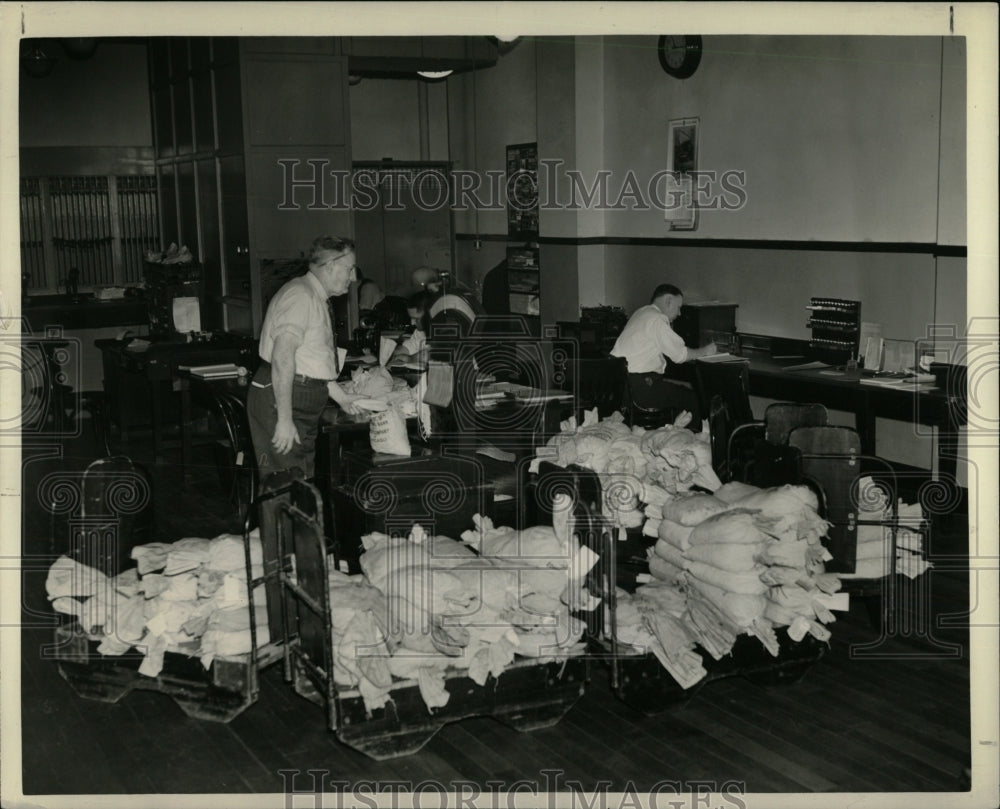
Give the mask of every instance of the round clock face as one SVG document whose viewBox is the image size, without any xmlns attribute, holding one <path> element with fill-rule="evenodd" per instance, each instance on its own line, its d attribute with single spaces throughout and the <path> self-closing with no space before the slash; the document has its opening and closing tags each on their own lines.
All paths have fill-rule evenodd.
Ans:
<svg viewBox="0 0 1000 809">
<path fill-rule="evenodd" d="M 664 71 L 677 78 L 687 78 L 694 73 L 700 62 L 702 50 L 702 37 L 695 35 L 666 35 L 660 37 L 658 43 L 658 55 L 660 63 Z"/>
</svg>

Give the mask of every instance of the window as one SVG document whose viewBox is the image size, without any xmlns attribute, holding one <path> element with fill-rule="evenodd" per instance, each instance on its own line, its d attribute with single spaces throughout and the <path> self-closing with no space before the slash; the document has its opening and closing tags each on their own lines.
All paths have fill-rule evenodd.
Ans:
<svg viewBox="0 0 1000 809">
<path fill-rule="evenodd" d="M 90 176 L 26 177 L 21 179 L 20 198 L 21 228 L 21 270 L 25 292 L 56 292 L 64 290 L 67 278 L 76 270 L 78 289 L 84 291 L 101 286 L 136 284 L 143 279 L 143 260 L 146 249 L 158 249 L 158 233 L 155 177 L 143 175 L 115 176 Z"/>
</svg>

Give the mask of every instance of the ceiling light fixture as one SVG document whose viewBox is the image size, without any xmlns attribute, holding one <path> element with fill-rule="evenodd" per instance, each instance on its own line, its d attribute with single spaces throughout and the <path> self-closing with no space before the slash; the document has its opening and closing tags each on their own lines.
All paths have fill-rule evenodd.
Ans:
<svg viewBox="0 0 1000 809">
<path fill-rule="evenodd" d="M 500 56 L 508 55 L 520 42 L 523 36 L 498 35 L 489 37 L 496 42 L 497 51 Z"/>
<path fill-rule="evenodd" d="M 41 48 L 36 45 L 21 57 L 21 64 L 26 73 L 30 76 L 37 78 L 41 78 L 46 77 L 51 74 L 56 61 L 54 58 L 47 56 Z"/>
<path fill-rule="evenodd" d="M 431 81 L 440 81 L 446 78 L 452 74 L 454 70 L 444 70 L 442 71 L 418 71 L 417 75 L 426 80 Z"/>
<path fill-rule="evenodd" d="M 74 59 L 81 60 L 87 59 L 93 56 L 96 51 L 99 41 L 95 38 L 68 38 L 60 40 L 60 42 L 67 55 Z"/>
</svg>

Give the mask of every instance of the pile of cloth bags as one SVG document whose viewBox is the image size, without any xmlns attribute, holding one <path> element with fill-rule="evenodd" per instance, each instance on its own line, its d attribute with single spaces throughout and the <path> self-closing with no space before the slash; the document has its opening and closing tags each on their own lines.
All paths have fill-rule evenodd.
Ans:
<svg viewBox="0 0 1000 809">
<path fill-rule="evenodd" d="M 369 712 L 386 704 L 399 680 L 416 681 L 428 709 L 448 704 L 447 680 L 450 676 L 465 675 L 482 686 L 490 675 L 496 678 L 518 657 L 545 660 L 583 653 L 584 623 L 571 612 L 596 606 L 583 587 L 584 578 L 597 559 L 595 554 L 572 538 L 565 519 L 556 518 L 554 527 L 533 527 L 521 531 L 493 526 L 491 519 L 475 516 L 475 528 L 463 534 L 461 542 L 444 536 L 428 536 L 418 524 L 407 537 L 375 533 L 362 537 L 361 574 L 348 575 L 330 566 L 329 579 L 334 655 L 334 680 L 341 689 L 357 687 Z"/>
<path fill-rule="evenodd" d="M 862 477 L 858 485 L 858 527 L 855 572 L 850 574 L 840 574 L 841 578 L 873 579 L 889 576 L 893 569 L 888 560 L 891 552 L 889 527 L 876 524 L 891 518 L 891 505 L 885 490 L 877 485 L 871 477 Z M 920 504 L 905 504 L 900 498 L 895 509 L 897 518 L 895 572 L 912 579 L 926 572 L 932 565 L 925 557 L 923 543 L 923 533 L 919 530 L 924 518 Z"/>
<path fill-rule="evenodd" d="M 604 491 L 602 511 L 619 530 L 641 526 L 644 534 L 656 541 L 648 550 L 650 580 L 632 593 L 617 591 L 617 639 L 653 653 L 685 689 L 707 675 L 696 647 L 700 646 L 716 660 L 730 652 L 739 634 L 752 634 L 776 657 L 780 649 L 775 627 L 786 627 L 789 639 L 798 642 L 808 634 L 827 642 L 834 610 L 848 609 L 846 600 L 836 595 L 844 578 L 878 578 L 889 574 L 884 526 L 864 524 L 885 519 L 891 510 L 884 494 L 868 477 L 860 480 L 857 565 L 855 574 L 826 573 L 824 563 L 832 558 L 821 542 L 830 525 L 818 515 L 818 499 L 809 487 L 792 485 L 763 489 L 737 482 L 722 485 L 712 469 L 707 424 L 697 436 L 686 428 L 691 416 L 683 412 L 674 424 L 653 430 L 628 429 L 619 413 L 601 422 L 592 411 L 579 428 L 572 419 L 562 425 L 562 432 L 536 453 L 536 464 L 543 459 L 560 466 L 577 465 L 597 471 Z M 914 578 L 929 567 L 922 555 L 921 506 L 899 503 L 895 571 Z"/>
<path fill-rule="evenodd" d="M 113 577 L 66 556 L 60 556 L 51 566 L 46 579 L 46 590 L 54 611 L 76 616 L 84 632 L 99 642 L 98 653 L 119 656 L 134 648 L 145 655 L 138 672 L 152 678 L 162 671 L 165 651 L 176 652 L 199 657 L 206 670 L 217 656 L 229 657 L 250 653 L 252 646 L 244 537 L 226 533 L 213 539 L 187 538 L 171 543 L 151 543 L 134 547 L 130 555 L 137 564 Z M 258 645 L 269 643 L 265 595 L 262 584 L 255 589 L 253 597 Z M 255 578 L 263 574 L 261 542 L 257 530 L 250 534 L 251 575 Z"/>
<path fill-rule="evenodd" d="M 597 410 L 585 412 L 583 424 L 578 426 L 574 417 L 561 424 L 561 431 L 537 451 L 531 471 L 537 472 L 539 463 L 544 460 L 563 467 L 573 464 L 592 470 L 598 474 L 603 488 L 603 512 L 619 529 L 643 526 L 644 516 L 642 505 L 656 507 L 675 495 L 699 487 L 713 490 L 722 485 L 712 467 L 707 421 L 697 435 L 687 428 L 691 420 L 690 412 L 683 412 L 673 424 L 651 430 L 625 425 L 622 414 L 616 412 L 603 421 L 599 420 Z"/>
<path fill-rule="evenodd" d="M 717 660 L 730 653 L 740 633 L 755 636 L 774 657 L 781 651 L 774 627 L 787 627 L 788 638 L 799 642 L 807 633 L 824 642 L 831 636 L 825 624 L 835 620 L 831 608 L 847 608 L 833 596 L 841 587 L 839 577 L 823 569 L 830 555 L 820 542 L 828 524 L 818 516 L 816 495 L 804 485 L 761 489 L 734 481 L 717 488 L 713 493 L 691 492 L 677 495 L 661 505 L 647 523 L 658 539 L 648 552 L 651 580 L 632 595 L 619 591 L 617 617 L 619 640 L 653 652 L 682 687 L 688 688 L 707 674 L 694 647 L 700 646 Z"/>
<path fill-rule="evenodd" d="M 816 495 L 805 486 L 783 486 L 766 490 L 733 481 L 710 493 L 692 493 L 664 504 L 655 544 L 649 551 L 650 573 L 659 579 L 682 586 L 687 595 L 689 626 L 698 633 L 699 643 L 716 658 L 729 652 L 737 634 L 744 632 L 757 636 L 772 654 L 778 655 L 778 644 L 772 628 L 785 625 L 792 640 L 800 640 L 806 632 L 825 642 L 831 634 L 823 625 L 833 620 L 828 597 L 841 588 L 838 575 L 825 572 L 824 563 L 832 557 L 821 543 L 828 524 L 818 516 Z"/>
<path fill-rule="evenodd" d="M 601 422 L 592 411 L 579 428 L 571 419 L 536 457 L 563 467 L 573 463 L 598 472 L 604 492 L 603 513 L 620 529 L 642 526 L 644 534 L 657 540 L 647 553 L 652 579 L 633 594 L 618 592 L 617 629 L 619 640 L 653 652 L 682 687 L 689 687 L 707 675 L 696 647 L 701 646 L 716 660 L 729 653 L 740 633 L 752 634 L 776 657 L 780 649 L 775 627 L 787 627 L 788 636 L 798 642 L 808 633 L 825 642 L 831 636 L 825 625 L 833 620 L 831 606 L 844 606 L 831 596 L 840 588 L 839 576 L 825 572 L 824 563 L 831 557 L 821 543 L 828 524 L 818 516 L 816 496 L 805 486 L 788 486 L 765 490 L 739 483 L 722 484 L 713 470 L 707 423 L 698 435 L 687 429 L 691 415 L 683 412 L 673 424 L 655 430 L 628 429 L 619 413 Z"/>
</svg>

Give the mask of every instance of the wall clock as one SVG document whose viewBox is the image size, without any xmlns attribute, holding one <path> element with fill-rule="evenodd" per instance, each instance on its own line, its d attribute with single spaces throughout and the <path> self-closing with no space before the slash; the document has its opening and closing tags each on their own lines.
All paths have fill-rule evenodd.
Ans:
<svg viewBox="0 0 1000 809">
<path fill-rule="evenodd" d="M 666 73 L 678 79 L 685 79 L 693 75 L 700 63 L 702 54 L 702 37 L 698 35 L 665 35 L 658 38 L 658 56 L 661 66 Z"/>
</svg>

